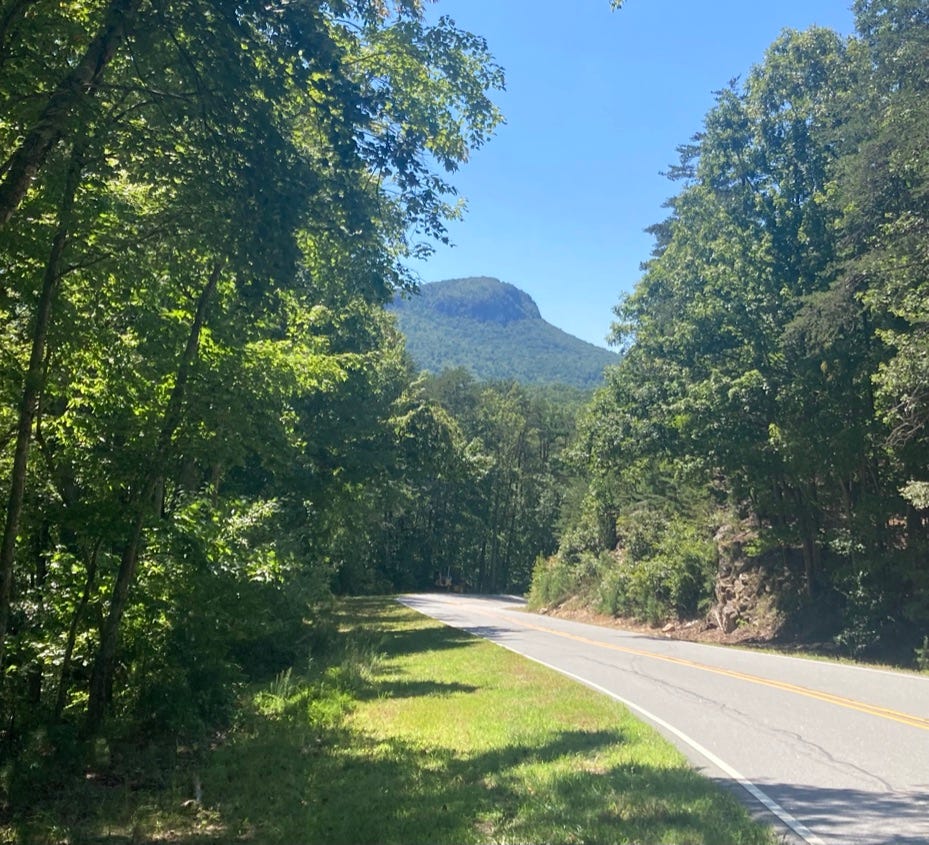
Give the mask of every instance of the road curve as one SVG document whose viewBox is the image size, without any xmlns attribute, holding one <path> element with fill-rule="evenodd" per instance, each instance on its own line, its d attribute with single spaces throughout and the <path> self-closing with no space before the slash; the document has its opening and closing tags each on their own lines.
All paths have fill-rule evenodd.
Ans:
<svg viewBox="0 0 929 845">
<path fill-rule="evenodd" d="M 929 677 L 659 638 L 528 613 L 519 599 L 433 594 L 402 595 L 400 602 L 444 623 L 472 633 L 546 665 L 623 702 L 675 743 L 705 775 L 732 785 L 755 811 L 762 807 L 790 840 L 811 845 L 926 845 L 929 841 Z"/>
</svg>

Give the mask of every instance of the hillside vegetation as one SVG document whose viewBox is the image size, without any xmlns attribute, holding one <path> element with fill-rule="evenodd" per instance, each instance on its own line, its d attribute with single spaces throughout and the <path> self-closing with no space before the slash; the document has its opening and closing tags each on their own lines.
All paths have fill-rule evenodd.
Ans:
<svg viewBox="0 0 929 845">
<path fill-rule="evenodd" d="M 886 654 L 927 663 L 929 604 L 929 163 L 923 144 L 929 129 L 927 58 L 929 47 L 929 8 L 925 2 L 859 1 L 855 5 L 857 35 L 848 39 L 823 28 L 784 32 L 745 78 L 720 91 L 700 133 L 680 148 L 680 161 L 668 173 L 677 184 L 667 219 L 652 227 L 656 248 L 632 294 L 618 305 L 614 336 L 626 352 L 582 416 L 574 452 L 588 479 L 586 499 L 560 537 L 560 554 L 536 568 L 535 592 L 543 603 L 580 589 L 605 611 L 651 619 L 700 616 L 724 630 L 745 623 L 753 584 L 773 592 L 775 611 L 815 624 L 817 636 L 852 654 Z"/>
<path fill-rule="evenodd" d="M 618 362 L 616 354 L 570 335 L 545 321 L 530 296 L 512 285 L 487 277 L 441 281 L 422 285 L 417 293 L 396 299 L 391 306 L 413 361 L 419 368 L 434 373 L 458 367 L 464 368 L 481 380 L 514 380 L 524 384 L 560 384 L 586 389 L 602 384 L 604 367 Z"/>
</svg>

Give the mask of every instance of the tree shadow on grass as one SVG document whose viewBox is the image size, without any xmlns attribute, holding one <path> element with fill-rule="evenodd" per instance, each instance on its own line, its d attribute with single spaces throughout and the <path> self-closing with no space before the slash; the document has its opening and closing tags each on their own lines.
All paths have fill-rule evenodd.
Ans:
<svg viewBox="0 0 929 845">
<path fill-rule="evenodd" d="M 416 612 L 392 600 L 382 598 L 354 598 L 341 600 L 333 617 L 340 629 L 360 632 L 370 642 L 376 642 L 378 651 L 388 658 L 400 657 L 409 654 L 430 652 L 471 646 L 476 643 L 476 638 L 466 631 L 425 620 Z"/>
<path fill-rule="evenodd" d="M 620 730 L 562 731 L 540 745 L 519 742 L 472 755 L 457 754 L 447 748 L 424 748 L 396 738 L 387 741 L 361 732 L 340 729 L 315 737 L 272 725 L 266 730 L 217 752 L 212 770 L 203 778 L 204 805 L 214 808 L 212 820 L 198 835 L 174 839 L 183 843 L 247 840 L 274 843 L 444 843 L 505 841 L 564 843 L 669 841 L 721 845 L 734 840 L 724 808 L 736 815 L 734 799 L 709 799 L 715 788 L 691 770 L 620 764 L 611 755 L 625 740 Z"/>
<path fill-rule="evenodd" d="M 380 649 L 387 658 L 395 658 L 410 654 L 423 654 L 428 652 L 471 647 L 478 643 L 477 639 L 466 632 L 457 629 L 445 627 L 430 627 L 424 628 L 392 631 L 384 633 L 380 642 Z"/>
<path fill-rule="evenodd" d="M 404 623 L 405 608 L 389 599 L 382 597 L 352 597 L 340 599 L 335 606 L 332 615 L 342 628 L 352 628 L 363 627 L 370 630 L 391 630 Z"/>
<path fill-rule="evenodd" d="M 204 780 L 204 797 L 219 807 L 216 829 L 178 842 L 231 841 L 241 837 L 268 843 L 423 843 L 493 842 L 603 843 L 668 842 L 709 845 L 769 842 L 762 829 L 747 830 L 735 798 L 717 795 L 714 784 L 691 770 L 616 762 L 612 752 L 625 741 L 621 730 L 561 731 L 541 745 L 513 744 L 476 754 L 461 755 L 444 748 L 425 749 L 396 738 L 387 741 L 360 732 L 339 730 L 327 735 L 321 743 L 257 753 L 260 737 L 228 751 L 227 770 L 236 772 L 261 760 L 270 770 L 252 772 L 254 793 L 246 805 L 223 793 L 224 785 Z M 914 845 L 928 841 L 927 793 L 889 794 L 764 782 L 759 785 L 815 831 L 842 839 L 850 832 L 844 826 L 849 819 L 868 823 L 868 841 L 880 845 Z M 540 762 L 549 768 L 532 770 Z"/>
<path fill-rule="evenodd" d="M 747 832 L 734 801 L 713 796 L 714 785 L 690 770 L 618 762 L 612 752 L 626 740 L 621 730 L 561 731 L 542 744 L 515 743 L 476 754 L 458 754 L 446 748 L 424 748 L 397 738 L 387 740 L 343 727 L 313 728 L 286 720 L 266 719 L 213 753 L 209 765 L 197 774 L 203 790 L 203 806 L 180 809 L 183 796 L 172 795 L 175 813 L 186 813 L 186 821 L 174 830 L 145 825 L 144 813 L 137 810 L 129 824 L 102 834 L 75 836 L 72 840 L 89 843 L 170 842 L 187 845 L 235 842 L 264 843 L 383 843 L 536 842 L 559 843 L 617 843 L 674 842 L 683 845 L 719 845 L 769 842 L 761 831 Z M 867 841 L 879 845 L 914 845 L 928 841 L 925 808 L 929 794 L 883 794 L 778 783 L 758 784 L 816 832 L 844 840 L 847 819 L 864 820 L 870 825 Z M 109 790 L 116 802 L 127 800 L 123 791 L 88 785 L 86 811 Z M 24 826 L 15 842 L 60 841 L 49 836 L 36 837 Z M 548 768 L 531 769 L 541 762 Z"/>
<path fill-rule="evenodd" d="M 392 680 L 377 681 L 368 685 L 356 694 L 357 699 L 364 701 L 381 698 L 402 699 L 424 696 L 435 697 L 446 697 L 456 694 L 465 694 L 472 693 L 478 690 L 476 686 L 454 682 L 412 681 Z"/>
</svg>

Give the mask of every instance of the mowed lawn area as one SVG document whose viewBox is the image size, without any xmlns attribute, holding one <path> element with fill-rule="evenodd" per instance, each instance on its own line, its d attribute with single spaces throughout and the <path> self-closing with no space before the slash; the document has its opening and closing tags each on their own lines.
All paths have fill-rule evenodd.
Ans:
<svg viewBox="0 0 929 845">
<path fill-rule="evenodd" d="M 386 598 L 341 601 L 331 651 L 338 658 L 298 675 L 296 668 L 246 698 L 237 725 L 208 749 L 175 760 L 173 773 L 161 789 L 130 789 L 88 781 L 76 793 L 45 806 L 42 817 L 7 831 L 6 841 L 37 841 L 54 827 L 61 839 L 43 841 L 349 843 L 701 843 L 775 843 L 773 831 L 755 824 L 730 793 L 696 773 L 676 750 L 617 703 L 528 660 L 422 616 Z"/>
</svg>

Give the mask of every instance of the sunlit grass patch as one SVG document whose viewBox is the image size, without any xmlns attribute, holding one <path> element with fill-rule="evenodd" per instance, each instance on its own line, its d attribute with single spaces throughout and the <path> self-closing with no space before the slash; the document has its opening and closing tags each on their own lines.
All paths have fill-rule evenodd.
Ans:
<svg viewBox="0 0 929 845">
<path fill-rule="evenodd" d="M 752 823 L 734 798 L 694 772 L 671 746 L 614 702 L 543 667 L 459 631 L 447 628 L 387 599 L 342 602 L 330 657 L 283 673 L 244 702 L 236 727 L 207 748 L 174 756 L 173 764 L 137 788 L 125 779 L 115 786 L 83 782 L 26 824 L 1 828 L 0 842 L 333 843 L 676 843 L 680 845 L 771 845 L 774 835 Z"/>
<path fill-rule="evenodd" d="M 314 839 L 339 842 L 576 842 L 760 843 L 772 841 L 771 833 L 752 824 L 734 799 L 694 773 L 678 752 L 619 705 L 536 664 L 428 620 L 402 607 L 383 607 L 381 618 L 394 619 L 394 627 L 383 627 L 385 656 L 370 693 L 345 720 L 353 741 L 334 757 L 334 776 L 317 780 L 319 814 L 314 821 Z M 352 784 L 356 784 L 366 806 L 347 810 L 339 797 Z"/>
</svg>

